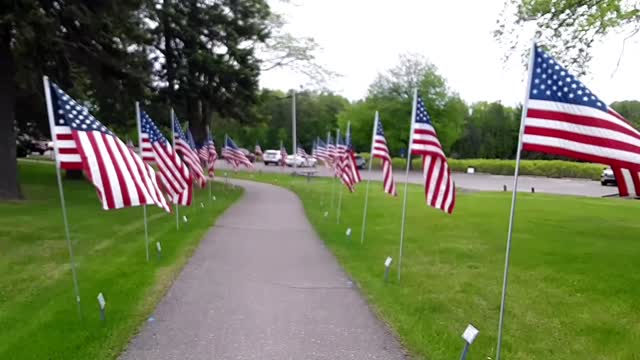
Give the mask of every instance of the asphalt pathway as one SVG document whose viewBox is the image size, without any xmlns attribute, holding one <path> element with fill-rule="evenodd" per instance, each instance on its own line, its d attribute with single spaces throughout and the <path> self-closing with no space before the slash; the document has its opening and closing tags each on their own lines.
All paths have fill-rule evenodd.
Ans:
<svg viewBox="0 0 640 360">
<path fill-rule="evenodd" d="M 153 314 L 153 318 L 131 342 L 121 359 L 244 359 L 296 359 L 407 359 L 405 352 L 388 329 L 370 310 L 368 305 L 318 237 L 305 216 L 301 202 L 291 191 L 271 185 L 244 181 L 234 181 L 245 189 L 245 195 L 224 214 L 209 232 Z"/>
</svg>

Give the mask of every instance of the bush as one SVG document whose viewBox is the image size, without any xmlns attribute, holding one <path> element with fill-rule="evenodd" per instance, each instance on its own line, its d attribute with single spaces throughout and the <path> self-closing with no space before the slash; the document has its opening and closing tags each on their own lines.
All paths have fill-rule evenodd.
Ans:
<svg viewBox="0 0 640 360">
<path fill-rule="evenodd" d="M 581 178 L 595 180 L 599 180 L 604 165 L 588 163 L 583 163 L 559 160 L 521 160 L 520 175 L 541 176 L 556 178 Z M 513 175 L 515 168 L 515 160 L 491 159 L 448 159 L 452 172 L 466 172 L 468 167 L 474 167 L 476 172 L 498 175 Z M 400 158 L 392 158 L 392 164 L 393 168 L 399 170 L 406 170 L 406 159 Z M 421 158 L 412 158 L 412 165 L 413 169 L 420 169 L 421 165 Z M 381 169 L 381 161 L 378 159 L 373 159 L 373 169 Z M 360 153 L 368 162 L 370 157 L 370 153 Z"/>
</svg>

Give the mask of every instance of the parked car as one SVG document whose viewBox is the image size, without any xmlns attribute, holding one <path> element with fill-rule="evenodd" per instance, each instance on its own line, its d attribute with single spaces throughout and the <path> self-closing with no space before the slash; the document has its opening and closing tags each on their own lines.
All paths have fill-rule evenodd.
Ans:
<svg viewBox="0 0 640 360">
<path fill-rule="evenodd" d="M 358 154 L 355 155 L 356 166 L 360 169 L 365 169 L 365 168 L 367 164 L 366 160 L 361 156 Z"/>
<path fill-rule="evenodd" d="M 263 161 L 266 167 L 267 166 L 271 164 L 276 165 L 280 165 L 281 159 L 282 159 L 281 152 L 277 150 L 265 150 L 263 154 Z"/>
<path fill-rule="evenodd" d="M 240 148 L 240 150 L 247 158 L 252 163 L 256 161 L 256 155 L 252 153 L 248 150 L 244 148 Z"/>
<path fill-rule="evenodd" d="M 601 184 L 602 186 L 613 185 L 617 185 L 617 184 L 613 170 L 610 168 L 604 168 L 601 175 Z"/>
<path fill-rule="evenodd" d="M 26 134 L 18 134 L 16 137 L 16 153 L 17 157 L 25 157 L 33 153 L 38 153 L 36 154 L 43 155 L 47 150 L 47 142 L 45 141 L 36 140 L 30 136 Z"/>
<path fill-rule="evenodd" d="M 285 161 L 285 164 L 290 167 L 294 167 L 294 161 L 296 167 L 315 167 L 317 163 L 317 159 L 310 157 L 304 157 L 297 155 L 288 155 Z"/>
</svg>

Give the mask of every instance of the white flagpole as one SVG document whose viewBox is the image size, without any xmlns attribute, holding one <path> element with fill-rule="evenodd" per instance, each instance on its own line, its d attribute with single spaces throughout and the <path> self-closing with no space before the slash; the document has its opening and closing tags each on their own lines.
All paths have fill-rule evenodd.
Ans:
<svg viewBox="0 0 640 360">
<path fill-rule="evenodd" d="M 516 165 L 514 173 L 514 184 L 512 194 L 512 198 L 508 231 L 505 260 L 505 267 L 503 277 L 503 281 L 499 322 L 498 336 L 496 352 L 496 360 L 499 360 L 501 355 L 502 338 L 507 287 L 510 255 L 513 228 L 515 213 L 519 172 L 519 168 L 521 157 L 522 141 L 526 116 L 528 107 L 529 96 L 531 87 L 533 64 L 535 56 L 535 41 L 533 41 L 530 53 L 528 68 L 528 77 L 524 103 L 522 111 L 516 161 Z"/>
<path fill-rule="evenodd" d="M 365 233 L 367 212 L 368 208 L 368 200 L 369 188 L 372 175 L 372 170 L 373 154 L 375 142 L 375 136 L 378 124 L 379 119 L 379 115 L 378 111 L 376 111 L 374 120 L 372 138 L 371 143 L 368 174 L 366 189 L 365 194 L 365 198 L 363 214 L 363 219 L 361 233 L 361 244 L 363 244 Z"/>
<path fill-rule="evenodd" d="M 280 169 L 281 167 L 281 172 L 283 172 L 286 165 L 286 159 L 282 159 L 282 152 L 283 146 L 283 142 L 281 139 L 280 147 L 279 151 L 281 156 L 281 164 L 279 164 Z"/>
<path fill-rule="evenodd" d="M 135 101 L 136 118 L 139 144 L 138 149 L 139 154 L 141 158 L 143 157 L 142 150 L 141 126 L 140 113 L 140 109 L 139 102 Z M 147 210 L 147 206 L 143 204 L 143 217 L 144 225 L 145 241 L 146 257 L 146 261 L 149 262 L 149 244 L 148 233 Z"/>
<path fill-rule="evenodd" d="M 175 116 L 173 108 L 170 109 L 171 130 L 172 136 L 171 135 L 172 142 L 172 146 L 175 152 L 175 135 L 174 126 Z M 179 230 L 179 201 L 176 201 L 175 205 L 176 211 L 176 229 Z"/>
<path fill-rule="evenodd" d="M 66 207 L 61 177 L 59 155 L 58 144 L 55 137 L 55 118 L 53 112 L 53 108 L 51 96 L 51 90 L 49 80 L 47 76 L 43 76 L 43 82 L 51 134 L 54 146 L 54 151 L 56 162 L 56 172 L 60 198 L 65 234 L 70 260 L 70 265 L 72 274 L 74 290 L 76 299 L 78 315 L 82 320 L 82 313 L 81 308 L 79 287 L 78 283 L 76 266 L 73 251 L 73 247 L 70 238 L 70 234 L 66 210 Z"/>
<path fill-rule="evenodd" d="M 403 203 L 402 218 L 401 223 L 400 246 L 398 264 L 398 281 L 401 277 L 401 269 L 403 250 L 403 245 L 405 233 L 406 217 L 406 212 L 408 189 L 408 184 L 409 170 L 411 162 L 411 147 L 413 135 L 413 129 L 417 103 L 418 90 L 416 87 L 414 90 L 414 95 L 412 109 L 410 132 L 410 136 L 408 144 L 407 155 L 407 162 L 405 178 L 404 196 Z"/>
<path fill-rule="evenodd" d="M 337 207 L 337 223 L 338 225 L 340 221 L 341 209 L 341 204 L 342 198 L 343 188 L 344 187 L 340 186 L 340 190 L 339 195 Z M 336 134 L 336 153 L 338 153 L 339 154 L 337 150 L 338 150 L 338 139 L 340 136 L 340 130 L 338 127 Z"/>
</svg>

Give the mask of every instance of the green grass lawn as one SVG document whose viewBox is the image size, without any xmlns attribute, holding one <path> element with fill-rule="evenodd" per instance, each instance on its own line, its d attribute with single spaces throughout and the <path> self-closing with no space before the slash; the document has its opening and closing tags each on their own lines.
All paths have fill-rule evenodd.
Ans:
<svg viewBox="0 0 640 360">
<path fill-rule="evenodd" d="M 72 239 L 77 263 L 82 307 L 82 321 L 77 313 L 54 167 L 50 164 L 22 162 L 20 166 L 20 177 L 26 201 L 0 204 L 0 359 L 115 359 L 135 332 L 145 321 L 182 267 L 196 248 L 200 240 L 222 212 L 241 195 L 241 190 L 229 190 L 215 183 L 213 190 L 217 200 L 209 201 L 208 190 L 196 191 L 193 208 L 180 208 L 180 215 L 186 215 L 189 221 L 176 231 L 175 216 L 166 214 L 154 207 L 148 207 L 151 262 L 146 262 L 142 215 L 144 211 L 140 207 L 109 212 L 101 210 L 94 188 L 86 181 L 65 181 L 65 193 Z M 105 322 L 101 322 L 96 297 L 102 291 L 107 301 Z M 155 241 L 162 242 L 163 255 L 157 259 Z"/>
<path fill-rule="evenodd" d="M 410 185 L 405 245 L 401 282 L 396 281 L 403 185 L 399 187 L 400 197 L 393 198 L 383 193 L 381 183 L 371 183 L 367 235 L 363 245 L 359 244 L 365 184 L 359 185 L 356 194 L 343 193 L 341 224 L 336 224 L 336 212 L 331 210 L 328 219 L 322 215 L 331 203 L 331 180 L 314 178 L 309 185 L 304 179 L 287 175 L 238 173 L 238 177 L 273 183 L 290 188 L 301 197 L 310 221 L 346 270 L 359 285 L 372 306 L 397 333 L 410 352 L 424 359 L 457 359 L 464 343 L 460 336 L 469 321 L 479 328 L 481 334 L 471 348 L 469 359 L 495 359 L 495 351 L 510 200 L 510 193 L 458 193 L 456 212 L 450 216 L 425 206 L 422 187 Z M 537 194 L 519 194 L 513 242 L 503 348 L 503 359 L 640 359 L 640 274 L 637 270 L 640 263 L 640 204 L 636 201 L 583 198 Z M 393 256 L 394 264 L 390 284 L 383 283 L 384 261 L 387 256 Z M 353 240 L 347 241 L 344 231 L 350 226 L 353 230 Z"/>
</svg>

